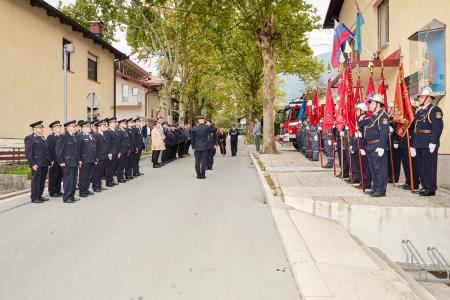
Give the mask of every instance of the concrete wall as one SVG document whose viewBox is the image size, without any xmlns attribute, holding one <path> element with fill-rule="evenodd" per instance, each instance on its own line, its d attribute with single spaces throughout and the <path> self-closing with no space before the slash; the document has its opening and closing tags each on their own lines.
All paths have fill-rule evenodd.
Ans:
<svg viewBox="0 0 450 300">
<path fill-rule="evenodd" d="M 450 1 L 446 0 L 416 0 L 412 1 L 396 0 L 389 0 L 389 44 L 381 50 L 386 57 L 397 50 L 400 46 L 404 57 L 403 61 L 404 65 L 405 76 L 411 75 L 412 71 L 410 65 L 410 43 L 408 39 L 411 35 L 430 22 L 435 19 L 445 24 L 450 24 Z M 362 44 L 366 48 L 372 53 L 378 50 L 378 13 L 377 8 L 381 0 L 357 0 L 364 17 L 365 23 L 361 28 Z M 439 150 L 439 160 L 438 177 L 439 185 L 450 188 L 450 177 L 444 175 L 450 167 L 450 125 L 446 124 L 441 139 L 441 146 Z M 345 23 L 350 29 L 354 30 L 355 26 L 356 8 L 354 0 L 345 0 L 342 7 L 339 18 L 341 22 Z M 395 82 L 397 75 L 397 68 L 385 68 L 385 82 L 388 86 L 387 93 L 389 102 L 394 102 Z M 443 110 L 444 118 L 444 125 L 450 114 L 450 101 L 449 96 L 445 95 L 438 101 L 438 106 Z M 447 43 L 450 41 L 450 31 L 447 27 L 445 31 L 445 56 L 450 58 L 450 48 Z M 445 83 L 447 91 L 450 87 L 450 64 L 446 64 L 445 68 L 446 73 Z M 362 70 L 362 81 L 365 89 L 369 72 L 367 69 Z M 369 59 L 369 55 L 364 51 L 360 59 L 364 60 Z M 378 78 L 380 70 L 377 67 L 374 71 L 374 79 Z"/>
<path fill-rule="evenodd" d="M 0 91 L 0 117 L 2 126 L 0 126 L 0 138 L 10 137 L 21 138 L 30 132 L 28 125 L 36 120 L 44 120 L 46 125 L 55 120 L 63 121 L 63 60 L 62 41 L 64 37 L 75 45 L 75 53 L 71 53 L 71 71 L 68 75 L 68 119 L 87 119 L 86 97 L 89 92 L 96 92 L 100 98 L 99 112 L 101 118 L 113 115 L 114 87 L 114 55 L 89 39 L 85 38 L 78 32 L 73 31 L 70 26 L 61 24 L 58 18 L 47 16 L 44 9 L 31 6 L 29 1 L 21 0 L 0 0 L 0 55 L 2 62 L 0 77 L 1 86 Z M 87 62 L 88 52 L 98 57 L 97 71 L 98 83 L 87 78 Z"/>
</svg>

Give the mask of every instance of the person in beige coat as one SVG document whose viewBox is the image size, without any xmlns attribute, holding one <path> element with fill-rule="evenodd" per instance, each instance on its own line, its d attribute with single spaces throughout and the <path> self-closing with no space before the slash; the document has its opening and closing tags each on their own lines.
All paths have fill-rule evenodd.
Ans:
<svg viewBox="0 0 450 300">
<path fill-rule="evenodd" d="M 160 168 L 161 164 L 158 163 L 159 156 L 161 151 L 166 149 L 165 148 L 164 138 L 161 132 L 161 124 L 157 123 L 151 132 L 151 140 L 152 156 L 153 168 Z"/>
</svg>

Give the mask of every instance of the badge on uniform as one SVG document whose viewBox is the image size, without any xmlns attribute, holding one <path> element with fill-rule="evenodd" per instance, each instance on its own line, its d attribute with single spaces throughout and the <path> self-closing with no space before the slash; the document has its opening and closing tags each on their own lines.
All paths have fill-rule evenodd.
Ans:
<svg viewBox="0 0 450 300">
<path fill-rule="evenodd" d="M 437 119 L 441 119 L 442 117 L 442 112 L 436 112 L 436 117 Z"/>
<path fill-rule="evenodd" d="M 385 117 L 383 120 L 383 124 L 386 125 L 388 124 L 388 121 Z"/>
</svg>

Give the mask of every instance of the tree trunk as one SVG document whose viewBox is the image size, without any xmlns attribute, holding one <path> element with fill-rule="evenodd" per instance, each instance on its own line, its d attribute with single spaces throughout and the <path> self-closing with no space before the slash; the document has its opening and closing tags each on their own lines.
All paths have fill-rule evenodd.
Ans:
<svg viewBox="0 0 450 300">
<path fill-rule="evenodd" d="M 276 71 L 275 65 L 276 61 L 274 32 L 275 30 L 273 17 L 268 17 L 263 23 L 257 35 L 258 44 L 262 55 L 264 64 L 263 69 L 264 78 L 263 85 L 263 140 L 262 149 L 264 153 L 272 154 L 277 152 L 276 150 L 274 134 L 274 120 L 273 105 L 275 97 Z"/>
<path fill-rule="evenodd" d="M 171 96 L 171 81 L 165 79 L 162 86 L 160 93 L 160 100 L 158 109 L 157 116 L 162 118 L 167 121 L 168 113 L 168 108 L 170 104 Z"/>
</svg>

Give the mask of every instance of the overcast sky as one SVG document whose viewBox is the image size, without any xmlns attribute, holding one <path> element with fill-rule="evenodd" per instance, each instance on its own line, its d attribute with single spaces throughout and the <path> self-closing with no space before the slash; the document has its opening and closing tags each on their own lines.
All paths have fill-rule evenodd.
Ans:
<svg viewBox="0 0 450 300">
<path fill-rule="evenodd" d="M 322 30 L 315 30 L 308 35 L 310 45 L 313 50 L 315 55 L 331 51 L 332 45 L 332 35 L 333 33 L 331 29 L 326 30 L 320 29 Z M 326 13 L 330 0 L 306 0 L 306 2 L 312 4 L 317 8 L 318 12 L 322 19 L 321 24 L 326 14 Z M 127 45 L 124 32 L 119 32 L 115 34 L 119 41 L 119 42 L 113 44 L 116 48 L 125 53 L 130 55 L 131 48 Z M 147 70 L 149 71 L 156 72 L 156 68 L 153 61 L 149 63 L 141 62 L 139 64 Z M 56 7 L 59 0 L 44 0 Z M 65 4 L 73 3 L 76 0 L 61 0 Z"/>
</svg>

